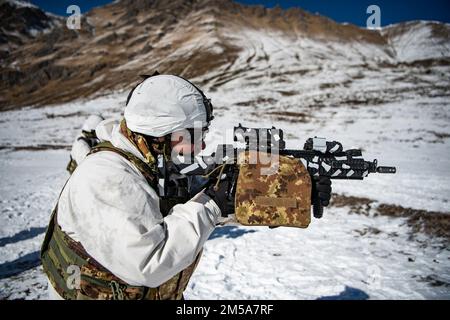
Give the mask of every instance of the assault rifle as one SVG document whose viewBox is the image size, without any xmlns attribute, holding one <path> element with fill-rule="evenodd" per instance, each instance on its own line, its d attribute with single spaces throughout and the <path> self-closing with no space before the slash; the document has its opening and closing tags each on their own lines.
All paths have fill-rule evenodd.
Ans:
<svg viewBox="0 0 450 320">
<path fill-rule="evenodd" d="M 301 161 L 313 179 L 320 177 L 328 177 L 332 179 L 362 180 L 371 173 L 392 174 L 396 173 L 396 167 L 378 166 L 377 160 L 367 161 L 363 158 L 361 150 L 355 149 L 345 150 L 340 142 L 334 141 L 327 141 L 323 138 L 316 137 L 307 139 L 302 150 L 294 150 L 286 149 L 282 129 L 270 128 L 247 128 L 240 125 L 234 128 L 234 138 L 235 144 L 218 145 L 216 152 L 208 156 L 197 156 L 186 161 L 178 159 L 165 160 L 161 157 L 158 162 L 159 174 L 159 194 L 161 198 L 184 198 L 189 192 L 189 183 L 182 179 L 173 179 L 173 175 L 179 177 L 204 177 L 204 183 L 227 179 L 229 183 L 227 192 L 228 200 L 233 201 L 239 170 L 239 155 L 243 152 L 252 150 L 271 155 L 289 156 Z M 321 218 L 323 213 L 323 207 L 317 202 L 312 204 L 314 217 Z"/>
</svg>

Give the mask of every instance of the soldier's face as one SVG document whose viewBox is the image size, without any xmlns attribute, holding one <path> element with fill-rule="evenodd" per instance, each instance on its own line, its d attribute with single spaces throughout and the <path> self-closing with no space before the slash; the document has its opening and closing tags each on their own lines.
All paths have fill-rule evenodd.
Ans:
<svg viewBox="0 0 450 320">
<path fill-rule="evenodd" d="M 183 155 L 198 155 L 206 146 L 204 141 L 204 137 L 208 130 L 202 129 L 185 129 L 172 133 L 171 138 L 171 142 L 172 152 L 176 154 Z"/>
</svg>

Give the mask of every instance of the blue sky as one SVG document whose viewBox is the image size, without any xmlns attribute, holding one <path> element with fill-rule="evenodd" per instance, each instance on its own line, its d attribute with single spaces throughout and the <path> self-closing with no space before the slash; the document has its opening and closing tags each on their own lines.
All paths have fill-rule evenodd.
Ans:
<svg viewBox="0 0 450 320">
<path fill-rule="evenodd" d="M 375 4 L 379 6 L 381 10 L 381 25 L 386 25 L 403 21 L 416 20 L 436 20 L 450 23 L 450 0 L 412 0 L 408 1 L 386 0 L 290 0 L 278 1 L 270 0 L 266 1 L 258 0 L 237 0 L 237 2 L 248 4 L 261 4 L 269 7 L 273 7 L 277 5 L 286 8 L 298 6 L 313 13 L 318 13 L 329 17 L 339 22 L 349 22 L 361 26 L 365 26 L 367 18 L 366 10 L 369 5 Z M 66 15 L 66 9 L 69 5 L 74 4 L 78 5 L 83 13 L 88 11 L 93 7 L 105 4 L 111 2 L 110 0 L 31 0 L 31 2 L 48 11 L 61 15 Z"/>
</svg>

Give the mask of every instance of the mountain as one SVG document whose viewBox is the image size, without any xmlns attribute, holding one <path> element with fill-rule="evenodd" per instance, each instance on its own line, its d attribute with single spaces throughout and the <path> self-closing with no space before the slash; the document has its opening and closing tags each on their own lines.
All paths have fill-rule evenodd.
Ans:
<svg viewBox="0 0 450 320">
<path fill-rule="evenodd" d="M 62 18 L 46 13 L 41 10 L 37 7 L 27 2 L 19 1 L 6 1 L 2 0 L 0 3 L 0 19 L 1 23 L 0 30 L 0 56 L 2 59 L 6 58 L 12 51 L 17 50 L 20 46 L 36 39 L 39 34 L 49 32 L 56 27 L 61 27 Z"/>
<path fill-rule="evenodd" d="M 389 42 L 397 60 L 402 61 L 412 61 L 445 57 L 449 57 L 450 47 L 450 28 L 448 24 L 436 22 L 413 21 L 386 27 L 382 33 Z"/>
<path fill-rule="evenodd" d="M 174 1 L 152 0 L 136 1 L 122 0 L 91 10 L 83 16 L 80 30 L 68 30 L 63 19 L 44 12 L 37 7 L 16 1 L 2 1 L 0 27 L 1 57 L 0 111 L 26 106 L 40 106 L 70 101 L 130 88 L 138 79 L 138 75 L 155 71 L 178 74 L 194 79 L 208 89 L 214 90 L 233 79 L 242 78 L 251 70 L 271 74 L 269 79 L 275 82 L 284 80 L 278 73 L 286 66 L 282 61 L 304 66 L 313 64 L 319 66 L 336 63 L 371 65 L 375 68 L 427 60 L 431 63 L 448 64 L 450 54 L 449 35 L 450 25 L 432 22 L 418 22 L 404 23 L 388 27 L 380 31 L 373 31 L 346 24 L 339 24 L 325 17 L 312 14 L 298 8 L 284 10 L 278 7 L 270 9 L 260 6 L 247 6 L 228 0 L 178 0 Z"/>
</svg>

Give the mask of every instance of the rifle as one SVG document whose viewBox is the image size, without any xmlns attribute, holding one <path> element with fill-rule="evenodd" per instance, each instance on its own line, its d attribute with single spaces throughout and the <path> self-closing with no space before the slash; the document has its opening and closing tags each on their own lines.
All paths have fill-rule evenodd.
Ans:
<svg viewBox="0 0 450 320">
<path fill-rule="evenodd" d="M 340 142 L 334 141 L 328 141 L 324 138 L 308 138 L 302 150 L 296 150 L 286 149 L 283 131 L 274 127 L 270 128 L 247 128 L 240 125 L 234 128 L 234 139 L 236 146 L 232 144 L 224 144 L 218 145 L 216 152 L 207 156 L 196 156 L 184 162 L 179 159 L 166 160 L 160 157 L 158 161 L 159 177 L 159 194 L 161 198 L 168 198 L 185 197 L 189 192 L 188 183 L 175 182 L 171 177 L 175 172 L 178 177 L 202 177 L 206 179 L 204 184 L 216 182 L 217 187 L 219 180 L 228 180 L 228 187 L 227 194 L 228 200 L 233 201 L 239 170 L 239 155 L 251 150 L 271 155 L 279 155 L 292 157 L 302 162 L 313 180 L 322 177 L 327 177 L 331 179 L 362 180 L 371 173 L 390 174 L 396 174 L 396 167 L 378 166 L 377 160 L 367 161 L 362 157 L 362 151 L 358 149 L 345 150 Z M 315 218 L 321 218 L 323 214 L 323 208 L 317 200 L 313 205 L 313 214 Z"/>
</svg>

